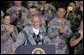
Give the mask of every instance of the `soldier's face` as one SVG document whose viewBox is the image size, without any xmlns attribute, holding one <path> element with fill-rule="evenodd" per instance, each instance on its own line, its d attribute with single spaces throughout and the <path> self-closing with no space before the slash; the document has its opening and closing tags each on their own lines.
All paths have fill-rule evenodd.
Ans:
<svg viewBox="0 0 84 55">
<path fill-rule="evenodd" d="M 65 14 L 65 9 L 63 8 L 58 8 L 57 15 L 59 18 L 63 18 Z"/>
<path fill-rule="evenodd" d="M 31 8 L 30 7 L 29 12 L 31 16 L 35 14 L 38 14 L 38 12 L 36 8 Z"/>
<path fill-rule="evenodd" d="M 80 1 L 80 6 L 83 6 L 83 1 Z"/>
<path fill-rule="evenodd" d="M 75 11 L 76 10 L 76 6 L 75 3 L 69 3 L 69 6 L 74 8 L 73 9 L 72 11 Z"/>
<path fill-rule="evenodd" d="M 14 4 L 18 6 L 21 5 L 22 1 L 14 1 Z"/>
<path fill-rule="evenodd" d="M 34 18 L 33 16 L 32 21 L 32 26 L 37 29 L 40 27 L 41 23 L 40 19 L 38 18 L 40 17 L 36 17 Z"/>
<path fill-rule="evenodd" d="M 7 25 L 10 24 L 10 16 L 6 16 L 4 19 L 4 23 Z"/>
</svg>

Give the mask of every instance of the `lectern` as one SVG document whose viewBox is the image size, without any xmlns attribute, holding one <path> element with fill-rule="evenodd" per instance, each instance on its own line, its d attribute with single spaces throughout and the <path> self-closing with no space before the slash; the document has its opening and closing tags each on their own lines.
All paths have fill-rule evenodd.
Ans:
<svg viewBox="0 0 84 55">
<path fill-rule="evenodd" d="M 16 54 L 56 54 L 55 51 L 55 46 L 53 45 L 22 45 L 16 48 Z"/>
</svg>

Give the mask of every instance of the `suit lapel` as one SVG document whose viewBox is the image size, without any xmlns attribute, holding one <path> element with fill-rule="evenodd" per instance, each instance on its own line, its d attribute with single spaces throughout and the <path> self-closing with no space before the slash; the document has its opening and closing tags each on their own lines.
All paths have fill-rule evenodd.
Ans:
<svg viewBox="0 0 84 55">
<path fill-rule="evenodd" d="M 29 41 L 30 41 L 32 45 L 36 45 L 36 43 L 33 37 L 33 30 L 32 25 L 29 29 Z"/>
</svg>

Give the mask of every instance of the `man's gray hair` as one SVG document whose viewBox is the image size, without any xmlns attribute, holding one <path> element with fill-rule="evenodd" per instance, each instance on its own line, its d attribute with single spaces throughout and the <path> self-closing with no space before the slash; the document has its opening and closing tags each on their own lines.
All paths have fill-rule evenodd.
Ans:
<svg viewBox="0 0 84 55">
<path fill-rule="evenodd" d="M 33 16 L 32 14 L 31 21 L 33 18 L 37 18 L 37 16 L 40 20 L 41 22 L 40 16 L 36 14 L 34 14 Z"/>
</svg>

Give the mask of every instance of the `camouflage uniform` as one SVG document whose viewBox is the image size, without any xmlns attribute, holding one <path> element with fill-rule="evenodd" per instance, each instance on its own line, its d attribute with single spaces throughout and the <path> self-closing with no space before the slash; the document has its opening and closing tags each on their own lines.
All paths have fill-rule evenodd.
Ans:
<svg viewBox="0 0 84 55">
<path fill-rule="evenodd" d="M 46 32 L 44 27 L 40 27 L 39 29 L 39 33 L 43 36 L 42 40 L 43 38 L 43 42 L 41 41 L 37 44 L 36 41 L 36 40 L 33 35 L 34 35 L 33 29 L 32 26 L 28 26 L 24 28 L 19 34 L 16 42 L 13 46 L 13 48 L 16 48 L 21 45 L 41 45 L 46 44 L 47 45 L 48 44 L 52 44 L 49 42 L 51 42 L 49 38 L 47 37 Z"/>
<path fill-rule="evenodd" d="M 83 54 L 83 40 L 82 40 L 75 46 L 74 47 L 74 54 Z M 74 33 L 72 38 L 71 38 L 70 42 L 75 40 L 80 37 L 79 33 Z"/>
<path fill-rule="evenodd" d="M 67 20 L 69 20 L 71 24 L 71 28 L 73 32 L 73 33 L 77 32 L 80 25 L 81 20 L 81 16 L 79 14 L 77 10 L 74 16 L 73 17 L 70 13 L 68 16 Z"/>
<path fill-rule="evenodd" d="M 70 36 L 72 32 L 70 28 L 70 23 L 66 20 L 65 19 L 61 22 L 58 22 L 56 18 L 53 19 L 53 20 L 49 22 L 48 27 L 48 35 L 52 42 L 56 47 L 56 54 L 69 54 L 69 52 L 67 44 L 67 40 Z M 66 30 L 63 34 L 60 34 L 58 28 L 60 25 Z"/>
<path fill-rule="evenodd" d="M 29 8 L 33 6 L 37 7 L 35 8 L 39 8 L 39 6 L 38 1 L 28 1 L 27 4 L 28 9 Z"/>
<path fill-rule="evenodd" d="M 50 8 L 51 12 L 56 12 L 56 11 L 55 7 L 51 4 L 50 3 Z M 43 11 L 40 11 L 40 13 L 44 14 L 47 10 L 47 6 L 45 4 L 44 7 Z M 40 3 L 39 6 L 39 10 L 41 6 L 41 5 Z"/>
<path fill-rule="evenodd" d="M 24 8 L 26 7 L 21 7 L 19 8 L 18 8 L 20 11 L 22 15 L 21 16 L 20 20 L 17 24 L 16 26 L 21 29 L 22 29 L 24 25 L 22 24 L 25 24 L 26 18 L 26 17 L 28 14 L 28 9 Z M 16 13 L 15 15 L 15 10 L 17 10 L 17 8 L 14 6 L 8 9 L 9 10 L 11 14 L 10 13 L 11 17 L 11 23 L 15 22 L 17 17 Z"/>
<path fill-rule="evenodd" d="M 1 28 L 1 54 L 13 54 L 12 49 L 13 51 L 12 46 L 14 42 L 15 42 L 18 35 L 18 32 L 16 27 L 14 26 L 13 25 L 14 29 L 14 30 L 10 35 L 8 34 L 6 29 L 4 25 L 2 23 Z"/>
<path fill-rule="evenodd" d="M 47 6 L 45 4 L 44 7 L 43 11 L 38 11 L 47 18 L 45 18 L 46 23 L 46 27 L 48 30 L 48 24 L 55 16 L 56 11 L 55 7 L 51 4 L 50 5 L 50 10 L 47 10 Z M 40 3 L 39 6 L 39 10 L 41 6 L 41 5 Z"/>
<path fill-rule="evenodd" d="M 14 22 L 15 19 L 16 17 L 15 11 L 17 10 L 17 8 L 14 6 L 8 9 L 10 11 L 11 14 L 10 15 L 11 15 L 11 23 Z M 28 14 L 28 9 L 26 9 L 25 7 L 20 7 L 20 8 L 18 8 L 18 10 L 20 10 L 21 13 L 22 13 L 22 16 L 24 16 L 24 18 L 23 19 L 25 19 L 25 15 Z M 24 15 L 23 14 L 24 14 Z"/>
<path fill-rule="evenodd" d="M 51 8 L 51 10 L 47 11 L 48 10 L 44 11 L 44 15 L 47 17 L 46 21 L 51 21 L 54 17 L 56 15 L 55 10 L 54 12 Z"/>
</svg>

